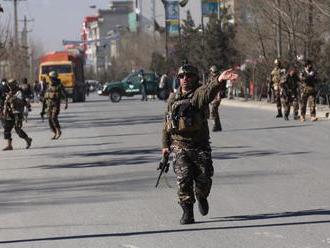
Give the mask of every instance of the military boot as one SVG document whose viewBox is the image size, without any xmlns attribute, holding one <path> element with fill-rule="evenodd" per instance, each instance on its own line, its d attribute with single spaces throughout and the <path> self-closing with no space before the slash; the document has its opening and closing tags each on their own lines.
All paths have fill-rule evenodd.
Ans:
<svg viewBox="0 0 330 248">
<path fill-rule="evenodd" d="M 299 120 L 299 118 L 300 118 L 298 114 L 294 114 L 294 120 Z"/>
<path fill-rule="evenodd" d="M 305 115 L 301 115 L 300 118 L 300 120 L 301 122 L 305 122 Z"/>
<path fill-rule="evenodd" d="M 311 121 L 315 122 L 316 120 L 317 122 L 318 118 L 314 116 L 312 118 L 311 116 Z"/>
<path fill-rule="evenodd" d="M 202 216 L 204 216 L 208 214 L 209 208 L 208 202 L 206 198 L 200 198 L 202 199 L 198 199 L 198 206 L 199 212 L 200 212 Z"/>
<path fill-rule="evenodd" d="M 183 203 L 181 206 L 183 210 L 183 214 L 181 219 L 180 220 L 180 224 L 184 225 L 185 224 L 193 224 L 195 222 L 194 217 L 193 208 L 193 204 L 189 204 Z"/>
<path fill-rule="evenodd" d="M 57 129 L 55 137 L 55 139 L 59 139 L 62 133 L 60 129 Z"/>
<path fill-rule="evenodd" d="M 8 143 L 6 147 L 2 149 L 4 151 L 13 150 L 12 144 L 12 140 L 8 139 L 7 143 L 8 141 Z"/>
<path fill-rule="evenodd" d="M 284 118 L 284 120 L 288 121 L 289 119 L 288 115 L 285 115 Z"/>
<path fill-rule="evenodd" d="M 31 146 L 32 142 L 32 138 L 28 137 L 26 139 L 27 146 L 26 144 L 26 149 L 29 149 Z"/>
<path fill-rule="evenodd" d="M 50 138 L 53 140 L 55 140 L 57 136 L 57 132 L 55 132 L 53 136 Z"/>
<path fill-rule="evenodd" d="M 283 116 L 282 112 L 280 111 L 278 111 L 278 114 L 274 117 L 278 118 L 282 118 Z"/>
</svg>

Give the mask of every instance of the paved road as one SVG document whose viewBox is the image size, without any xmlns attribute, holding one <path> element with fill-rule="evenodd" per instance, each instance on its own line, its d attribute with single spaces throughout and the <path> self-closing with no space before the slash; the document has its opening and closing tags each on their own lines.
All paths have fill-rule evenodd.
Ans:
<svg viewBox="0 0 330 248">
<path fill-rule="evenodd" d="M 88 102 L 70 105 L 68 110 L 62 112 L 63 135 L 59 141 L 51 141 L 47 123 L 42 123 L 38 117 L 39 108 L 35 108 L 25 129 L 33 138 L 32 149 L 24 150 L 25 144 L 14 135 L 14 152 L 0 152 L 0 247 L 34 247 L 51 248 L 55 247 L 132 248 L 166 248 L 170 247 L 211 248 L 226 247 L 257 248 L 274 247 L 299 248 L 330 247 L 330 204 L 329 135 L 330 121 L 325 119 L 315 123 L 308 121 L 304 123 L 275 119 L 272 112 L 265 108 L 242 108 L 227 100 L 221 110 L 224 132 L 212 134 L 212 142 L 215 172 L 213 188 L 210 197 L 210 214 L 203 218 L 196 209 L 196 224 L 184 226 L 178 224 L 181 212 L 177 202 L 173 170 L 168 173 L 169 189 L 163 180 L 158 190 L 153 187 L 158 173 L 154 170 L 159 160 L 161 120 L 164 103 L 159 101 L 141 102 L 137 99 L 125 99 L 116 105 L 103 98 L 95 95 L 89 97 Z"/>
</svg>

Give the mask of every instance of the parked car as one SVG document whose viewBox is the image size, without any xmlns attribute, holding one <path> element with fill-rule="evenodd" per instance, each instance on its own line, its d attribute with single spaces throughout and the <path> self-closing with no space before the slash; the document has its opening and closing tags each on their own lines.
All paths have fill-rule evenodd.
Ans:
<svg viewBox="0 0 330 248">
<path fill-rule="evenodd" d="M 98 91 L 98 94 L 104 96 L 109 96 L 111 101 L 116 103 L 120 101 L 123 96 L 131 97 L 132 96 L 141 94 L 141 85 L 140 81 L 139 72 L 134 72 L 126 76 L 123 80 L 115 82 L 109 82 L 105 83 L 102 89 Z M 155 73 L 151 72 L 144 72 L 144 78 L 146 82 L 146 87 L 147 95 L 157 95 L 159 99 L 163 100 L 169 96 L 163 93 L 163 89 L 159 89 L 159 77 Z"/>
</svg>

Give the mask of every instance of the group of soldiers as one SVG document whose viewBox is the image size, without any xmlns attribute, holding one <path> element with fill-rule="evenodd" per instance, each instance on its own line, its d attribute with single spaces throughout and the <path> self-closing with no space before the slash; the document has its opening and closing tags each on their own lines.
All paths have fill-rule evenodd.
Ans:
<svg viewBox="0 0 330 248">
<path fill-rule="evenodd" d="M 26 149 L 30 149 L 32 142 L 32 138 L 28 136 L 22 128 L 23 126 L 23 114 L 26 107 L 31 111 L 31 106 L 27 98 L 27 93 L 25 85 L 25 81 L 20 85 L 17 80 L 13 79 L 7 80 L 3 79 L 0 88 L 0 115 L 1 121 L 4 131 L 4 138 L 7 142 L 7 145 L 1 150 L 6 151 L 13 150 L 12 139 L 12 130 L 14 129 L 20 138 L 24 139 L 26 143 Z M 58 120 L 58 116 L 60 111 L 61 98 L 65 98 L 65 110 L 68 106 L 68 102 L 66 93 L 56 71 L 51 71 L 49 74 L 49 82 L 43 98 L 41 116 L 43 118 L 47 110 L 49 126 L 54 134 L 51 139 L 58 139 L 61 135 L 61 128 Z"/>
<path fill-rule="evenodd" d="M 293 110 L 293 118 L 296 120 L 300 119 L 303 123 L 306 119 L 306 109 L 309 100 L 311 121 L 317 121 L 316 112 L 316 88 L 318 81 L 313 66 L 312 61 L 308 60 L 305 63 L 303 68 L 300 72 L 296 66 L 291 66 L 286 70 L 279 59 L 275 59 L 274 63 L 275 65 L 274 69 L 272 70 L 270 79 L 272 88 L 274 93 L 274 98 L 277 108 L 277 113 L 276 118 L 280 118 L 284 117 L 285 120 L 289 120 L 290 108 L 292 104 Z M 282 110 L 282 105 L 284 110 L 284 116 Z M 299 104 L 300 106 L 300 117 L 299 114 Z"/>
</svg>

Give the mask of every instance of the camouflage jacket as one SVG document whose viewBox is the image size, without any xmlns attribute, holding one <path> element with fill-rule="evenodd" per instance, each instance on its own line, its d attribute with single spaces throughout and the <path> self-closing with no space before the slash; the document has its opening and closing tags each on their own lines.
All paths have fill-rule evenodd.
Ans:
<svg viewBox="0 0 330 248">
<path fill-rule="evenodd" d="M 57 80 L 57 81 L 48 86 L 46 91 L 44 95 L 44 104 L 43 109 L 45 109 L 45 107 L 51 107 L 56 106 L 56 107 L 60 105 L 61 101 L 62 97 L 63 98 L 67 101 L 67 97 L 66 92 L 60 80 Z"/>
<path fill-rule="evenodd" d="M 222 85 L 226 81 L 218 82 L 216 78 L 208 84 L 201 85 L 191 92 L 182 94 L 180 88 L 178 89 L 177 93 L 172 93 L 169 98 L 167 108 L 165 114 L 165 119 L 162 132 L 162 148 L 169 148 L 173 142 L 179 142 L 188 146 L 198 147 L 209 146 L 209 132 L 207 118 L 207 111 L 209 103 L 211 103 L 219 91 Z M 186 122 L 189 124 L 182 124 Z"/>
<path fill-rule="evenodd" d="M 15 114 L 16 115 L 20 115 L 23 113 L 26 103 L 23 98 L 23 95 L 21 90 L 17 90 L 16 92 L 11 93 L 7 93 L 4 103 L 3 110 L 3 115 L 5 119 L 14 119 Z"/>
<path fill-rule="evenodd" d="M 302 92 L 307 91 L 315 91 L 315 89 L 317 85 L 318 82 L 315 71 L 308 72 L 305 70 L 303 70 L 300 74 L 301 88 Z"/>
</svg>

